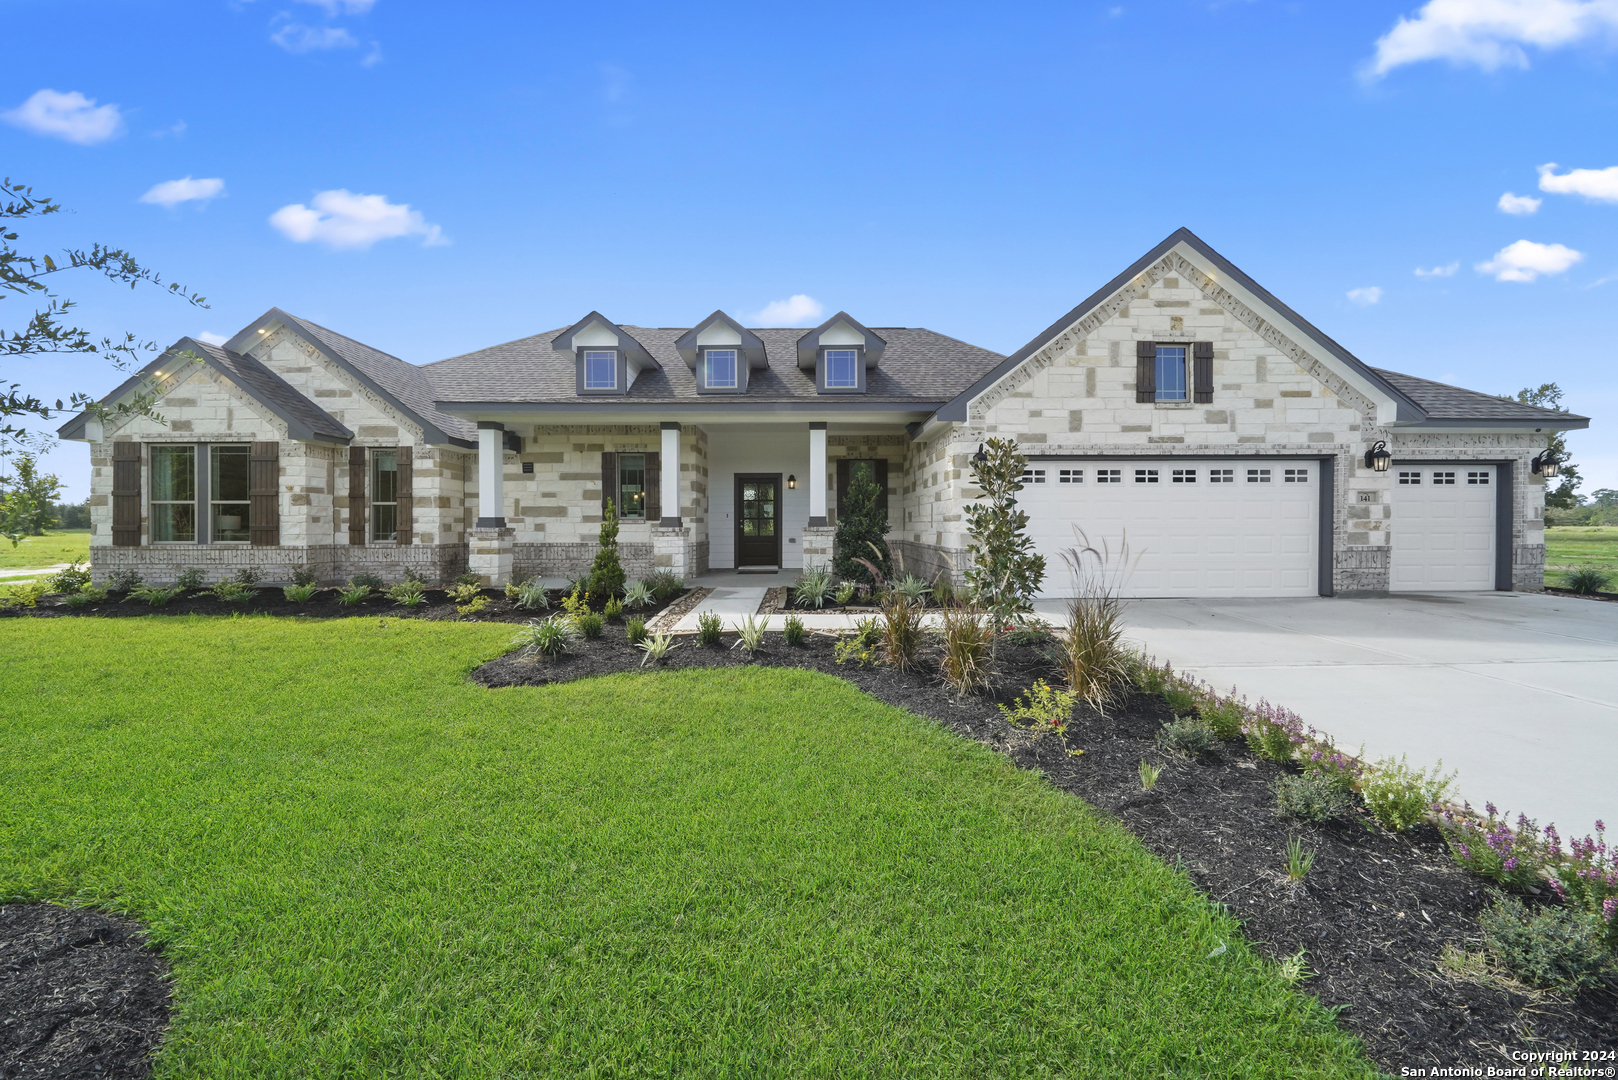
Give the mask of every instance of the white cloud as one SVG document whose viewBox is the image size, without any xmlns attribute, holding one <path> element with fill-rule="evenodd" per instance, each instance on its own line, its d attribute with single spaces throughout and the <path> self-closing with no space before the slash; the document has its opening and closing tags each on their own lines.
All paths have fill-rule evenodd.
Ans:
<svg viewBox="0 0 1618 1080">
<path fill-rule="evenodd" d="M 224 181 L 219 178 L 194 179 L 188 176 L 182 179 L 158 183 L 139 198 L 140 202 L 172 208 L 182 202 L 199 201 L 204 203 L 224 193 Z"/>
<path fill-rule="evenodd" d="M 1361 306 L 1369 306 L 1378 303 L 1384 293 L 1380 286 L 1370 286 L 1349 290 L 1346 295 L 1350 301 Z"/>
<path fill-rule="evenodd" d="M 370 48 L 360 62 L 363 67 L 370 68 L 382 62 L 383 56 L 381 47 L 379 42 L 372 40 Z"/>
<path fill-rule="evenodd" d="M 123 117 L 116 104 L 97 106 L 94 99 L 85 97 L 81 92 L 62 93 L 49 89 L 41 89 L 19 106 L 0 115 L 7 122 L 36 134 L 59 138 L 83 145 L 91 145 L 112 139 L 123 132 Z"/>
<path fill-rule="evenodd" d="M 766 327 L 792 327 L 818 324 L 824 309 L 822 304 L 806 294 L 796 294 L 785 300 L 772 301 L 754 317 L 755 325 Z"/>
<path fill-rule="evenodd" d="M 1376 42 L 1376 55 L 1367 65 L 1366 74 L 1375 79 L 1404 64 L 1440 59 L 1456 64 L 1473 64 L 1488 72 L 1504 67 L 1528 68 L 1529 62 L 1524 46 L 1550 50 L 1618 32 L 1618 4 L 1611 0 L 1429 0 L 1412 17 L 1401 17 L 1394 28 Z"/>
<path fill-rule="evenodd" d="M 173 125 L 167 128 L 155 130 L 150 133 L 153 138 L 159 138 L 172 137 L 178 139 L 184 137 L 188 127 L 187 123 L 183 119 L 178 121 Z"/>
<path fill-rule="evenodd" d="M 229 340 L 226 336 L 204 331 L 194 335 L 198 340 L 209 345 L 222 346 Z"/>
<path fill-rule="evenodd" d="M 289 52 L 299 54 L 320 50 L 357 47 L 360 43 L 346 29 L 335 27 L 313 28 L 294 23 L 288 23 L 271 35 L 271 40 Z"/>
<path fill-rule="evenodd" d="M 321 7 L 328 16 L 334 17 L 339 14 L 364 15 L 374 6 L 376 0 L 300 0 L 300 2 L 312 4 Z"/>
<path fill-rule="evenodd" d="M 316 241 L 336 249 L 367 249 L 379 240 L 420 235 L 424 246 L 441 246 L 449 243 L 439 226 L 426 222 L 421 212 L 411 209 L 408 204 L 390 204 L 383 195 L 357 195 L 342 188 L 316 193 L 309 206 L 294 204 L 283 207 L 272 215 L 268 221 L 282 234 L 297 242 Z"/>
<path fill-rule="evenodd" d="M 1552 275 L 1562 273 L 1584 258 L 1584 254 L 1560 244 L 1541 244 L 1526 240 L 1520 240 L 1498 251 L 1492 261 L 1477 264 L 1475 268 L 1480 273 L 1493 274 L 1498 281 L 1532 282 L 1541 274 Z"/>
<path fill-rule="evenodd" d="M 1530 215 L 1536 213 L 1544 200 L 1528 196 L 1520 196 L 1510 192 L 1501 194 L 1496 206 L 1502 212 L 1515 215 Z"/>
<path fill-rule="evenodd" d="M 1618 166 L 1612 166 L 1601 170 L 1587 169 L 1575 169 L 1558 176 L 1553 172 L 1557 167 L 1553 162 L 1539 167 L 1539 186 L 1542 191 L 1560 194 L 1576 194 L 1592 200 L 1607 202 L 1618 202 Z"/>
<path fill-rule="evenodd" d="M 1456 261 L 1449 264 L 1430 268 L 1423 268 L 1419 267 L 1414 270 L 1416 276 L 1422 278 L 1445 278 L 1452 277 L 1458 270 L 1460 263 Z"/>
</svg>

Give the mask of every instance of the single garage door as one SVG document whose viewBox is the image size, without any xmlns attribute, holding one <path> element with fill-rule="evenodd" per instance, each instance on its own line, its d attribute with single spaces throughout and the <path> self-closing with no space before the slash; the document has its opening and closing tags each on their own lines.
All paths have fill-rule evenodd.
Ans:
<svg viewBox="0 0 1618 1080">
<path fill-rule="evenodd" d="M 1393 470 L 1390 587 L 1394 591 L 1468 591 L 1491 590 L 1495 587 L 1495 545 L 1496 471 L 1494 466 L 1441 466 Z"/>
<path fill-rule="evenodd" d="M 1077 547 L 1076 528 L 1098 549 L 1104 543 L 1115 559 L 1127 538 L 1129 572 L 1122 584 L 1124 595 L 1138 597 L 1314 596 L 1318 594 L 1319 463 L 1312 460 L 1251 459 L 1040 460 L 1028 468 L 1018 502 L 1030 515 L 1029 532 L 1047 563 L 1044 599 L 1073 595 L 1073 576 L 1061 553 Z"/>
</svg>

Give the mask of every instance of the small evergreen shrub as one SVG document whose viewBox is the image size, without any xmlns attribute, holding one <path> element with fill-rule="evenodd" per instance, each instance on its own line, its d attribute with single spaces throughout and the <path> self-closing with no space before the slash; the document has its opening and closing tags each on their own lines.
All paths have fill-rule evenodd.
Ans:
<svg viewBox="0 0 1618 1080">
<path fill-rule="evenodd" d="M 1232 699 L 1203 701 L 1198 704 L 1198 712 L 1214 731 L 1219 738 L 1226 741 L 1233 741 L 1242 738 L 1243 713 L 1240 704 Z"/>
<path fill-rule="evenodd" d="M 578 631 L 584 638 L 593 640 L 599 638 L 603 632 L 605 624 L 605 619 L 600 613 L 586 612 L 579 615 L 575 620 Z"/>
<path fill-rule="evenodd" d="M 625 633 L 627 641 L 633 645 L 638 645 L 648 637 L 645 620 L 639 617 L 630 617 L 625 624 Z"/>
<path fill-rule="evenodd" d="M 241 585 L 253 586 L 259 583 L 261 575 L 257 570 L 248 567 L 244 567 L 237 570 L 233 576 L 233 580 Z"/>
<path fill-rule="evenodd" d="M 256 595 L 257 590 L 249 584 L 234 578 L 217 582 L 207 593 L 222 602 L 236 604 L 245 602 Z"/>
<path fill-rule="evenodd" d="M 45 580 L 51 593 L 75 594 L 91 581 L 91 575 L 89 569 L 81 564 L 80 560 L 75 560 L 71 565 L 51 575 Z"/>
<path fill-rule="evenodd" d="M 133 569 L 125 569 L 114 572 L 108 579 L 107 588 L 109 592 L 115 592 L 127 595 L 142 583 L 143 579 L 139 572 Z"/>
<path fill-rule="evenodd" d="M 350 587 L 363 586 L 374 592 L 379 592 L 385 587 L 385 583 L 378 575 L 368 572 L 362 572 L 351 577 L 348 583 Z"/>
<path fill-rule="evenodd" d="M 78 609 L 105 602 L 107 595 L 105 590 L 86 584 L 77 591 L 67 594 L 64 599 L 69 606 Z"/>
<path fill-rule="evenodd" d="M 1165 688 L 1162 694 L 1163 699 L 1169 706 L 1171 711 L 1177 716 L 1189 713 L 1195 709 L 1196 701 L 1195 696 L 1181 687 L 1170 686 Z"/>
<path fill-rule="evenodd" d="M 844 581 L 836 587 L 834 595 L 835 602 L 839 605 L 847 605 L 853 600 L 858 589 L 858 584 L 853 581 Z"/>
<path fill-rule="evenodd" d="M 165 606 L 170 601 L 181 594 L 183 590 L 176 586 L 168 587 L 162 587 L 142 583 L 135 586 L 128 594 L 126 599 L 142 601 L 153 607 Z"/>
<path fill-rule="evenodd" d="M 1188 755 L 1195 756 L 1210 748 L 1218 739 L 1212 727 L 1198 715 L 1190 714 L 1179 717 L 1159 730 L 1157 738 L 1164 746 Z"/>
<path fill-rule="evenodd" d="M 489 606 L 490 598 L 480 593 L 465 604 L 460 604 L 456 606 L 457 613 L 462 616 L 473 616 L 481 613 Z"/>
<path fill-rule="evenodd" d="M 400 606 L 413 607 L 426 603 L 426 592 L 424 584 L 418 580 L 414 581 L 408 579 L 388 588 L 385 593 L 388 598 Z"/>
<path fill-rule="evenodd" d="M 204 573 L 199 569 L 192 568 L 184 571 L 176 578 L 175 585 L 183 590 L 192 591 L 200 590 L 204 587 L 205 579 Z"/>
<path fill-rule="evenodd" d="M 891 563 L 884 537 L 888 530 L 887 511 L 881 507 L 881 493 L 876 483 L 876 464 L 868 459 L 850 462 L 849 484 L 843 495 L 835 531 L 833 570 L 840 579 L 872 584 L 891 573 Z"/>
<path fill-rule="evenodd" d="M 317 575 L 306 566 L 300 566 L 293 571 L 292 578 L 294 585 L 300 586 L 304 586 L 317 584 L 318 580 Z"/>
<path fill-rule="evenodd" d="M 722 619 L 717 613 L 707 612 L 698 616 L 698 639 L 700 644 L 706 646 L 717 645 L 721 642 L 722 626 Z"/>
<path fill-rule="evenodd" d="M 623 591 L 625 584 L 625 573 L 618 555 L 618 538 L 620 527 L 613 500 L 609 497 L 605 502 L 598 540 L 598 550 L 590 571 L 587 592 L 602 603 Z"/>
<path fill-rule="evenodd" d="M 1328 821 L 1345 813 L 1351 805 L 1349 797 L 1331 782 L 1329 778 L 1319 773 L 1305 773 L 1301 775 L 1283 775 L 1274 782 L 1273 787 L 1278 809 L 1283 814 L 1303 821 L 1317 823 Z"/>
<path fill-rule="evenodd" d="M 1003 636 L 1009 644 L 1021 646 L 1036 646 L 1048 644 L 1056 639 L 1050 625 L 1041 619 L 1030 617 L 1025 617 L 1017 620 L 1010 631 Z"/>
<path fill-rule="evenodd" d="M 1016 493 L 1022 489 L 1021 479 L 1028 462 L 1018 451 L 1016 439 L 989 438 L 971 461 L 972 482 L 983 494 L 965 509 L 970 561 L 965 576 L 980 604 L 988 610 L 998 629 L 1010 622 L 1015 614 L 1031 609 L 1032 600 L 1040 592 L 1046 571 L 1045 557 L 1036 552 L 1033 538 L 1026 532 L 1030 516 L 1017 505 Z"/>
<path fill-rule="evenodd" d="M 799 607 L 821 608 L 834 593 L 835 587 L 831 575 L 823 569 L 814 569 L 803 572 L 793 590 L 794 604 Z"/>
<path fill-rule="evenodd" d="M 783 627 L 783 641 L 789 646 L 797 647 L 802 646 L 806 638 L 806 627 L 802 619 L 796 615 L 788 615 L 785 619 Z"/>
<path fill-rule="evenodd" d="M 319 586 L 311 582 L 288 586 L 283 588 L 283 594 L 288 601 L 300 604 L 308 603 L 320 591 Z"/>
<path fill-rule="evenodd" d="M 426 582 L 414 566 L 406 566 L 403 571 L 403 580 L 408 583 L 416 583 L 425 586 Z"/>
<path fill-rule="evenodd" d="M 12 603 L 25 608 L 35 608 L 40 600 L 46 596 L 51 590 L 47 583 L 39 581 L 12 586 L 8 598 Z"/>
<path fill-rule="evenodd" d="M 682 579 L 666 568 L 650 574 L 645 580 L 658 602 L 665 602 L 683 590 L 684 586 Z"/>
<path fill-rule="evenodd" d="M 461 582 L 447 590 L 449 598 L 458 605 L 469 604 L 482 595 L 482 590 L 480 584 L 473 582 Z"/>
<path fill-rule="evenodd" d="M 616 621 L 622 617 L 624 610 L 624 605 L 617 597 L 609 597 L 604 606 L 602 614 L 607 619 Z"/>
<path fill-rule="evenodd" d="M 1487 950 L 1520 980 L 1534 986 L 1574 994 L 1599 982 L 1613 968 L 1613 959 L 1602 939 L 1603 935 L 1596 917 L 1586 912 L 1563 907 L 1545 907 L 1533 912 L 1517 898 L 1501 895 L 1479 917 Z"/>
<path fill-rule="evenodd" d="M 482 586 L 482 576 L 468 568 L 456 577 L 455 584 L 464 586 L 467 585 Z"/>
<path fill-rule="evenodd" d="M 1453 781 L 1454 773 L 1447 777 L 1441 774 L 1442 764 L 1441 760 L 1429 776 L 1426 771 L 1411 769 L 1402 755 L 1397 761 L 1390 757 L 1382 760 L 1362 781 L 1361 791 L 1368 808 L 1379 823 L 1393 831 L 1402 831 L 1418 824 L 1426 812 L 1440 802 Z"/>
<path fill-rule="evenodd" d="M 371 586 L 358 582 L 354 579 L 350 579 L 346 586 L 338 590 L 338 602 L 345 606 L 356 606 L 371 594 L 372 590 Z"/>
</svg>

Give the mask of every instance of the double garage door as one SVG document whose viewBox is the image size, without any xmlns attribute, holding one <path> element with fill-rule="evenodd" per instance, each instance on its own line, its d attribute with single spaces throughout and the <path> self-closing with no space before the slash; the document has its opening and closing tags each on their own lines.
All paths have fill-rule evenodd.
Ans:
<svg viewBox="0 0 1618 1080">
<path fill-rule="evenodd" d="M 1039 459 L 1028 468 L 1017 502 L 1031 516 L 1028 531 L 1047 564 L 1043 598 L 1069 597 L 1074 591 L 1073 575 L 1063 554 L 1084 545 L 1107 551 L 1126 597 L 1314 596 L 1319 592 L 1320 463 L 1314 460 L 1256 459 L 1157 459 L 1138 460 Z"/>
<path fill-rule="evenodd" d="M 1495 466 L 1438 465 L 1415 468 L 1394 466 L 1391 471 L 1391 534 L 1390 591 L 1475 591 L 1495 588 L 1496 552 L 1496 502 L 1499 479 Z"/>
</svg>

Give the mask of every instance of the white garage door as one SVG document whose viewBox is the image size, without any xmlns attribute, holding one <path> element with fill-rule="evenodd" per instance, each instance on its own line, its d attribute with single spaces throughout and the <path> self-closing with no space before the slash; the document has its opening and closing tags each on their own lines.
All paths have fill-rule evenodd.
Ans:
<svg viewBox="0 0 1618 1080">
<path fill-rule="evenodd" d="M 1394 591 L 1466 591 L 1493 590 L 1495 583 L 1495 507 L 1497 479 L 1494 466 L 1443 466 L 1393 470 L 1390 589 Z"/>
<path fill-rule="evenodd" d="M 1316 461 L 1249 460 L 1042 460 L 1029 466 L 1018 500 L 1030 516 L 1029 532 L 1047 563 L 1044 599 L 1072 595 L 1074 579 L 1061 553 L 1077 546 L 1075 527 L 1080 528 L 1091 545 L 1117 553 L 1127 539 L 1129 573 L 1123 583 L 1124 595 L 1139 597 L 1317 596 L 1319 465 Z"/>
</svg>

